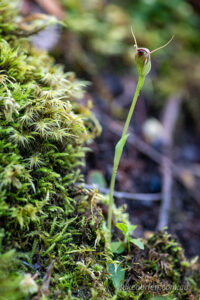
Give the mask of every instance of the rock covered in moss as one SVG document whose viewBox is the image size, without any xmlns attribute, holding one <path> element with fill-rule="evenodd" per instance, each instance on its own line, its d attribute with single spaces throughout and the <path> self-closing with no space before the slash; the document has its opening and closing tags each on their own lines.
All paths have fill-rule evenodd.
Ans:
<svg viewBox="0 0 200 300">
<path fill-rule="evenodd" d="M 28 35 L 27 30 L 23 32 L 17 9 L 17 1 L 8 1 L 2 0 L 0 4 L 1 15 L 0 64 L 1 69 L 0 74 L 0 199 L 1 253 L 15 248 L 17 251 L 16 256 L 19 260 L 20 264 L 19 270 L 33 273 L 38 272 L 44 273 L 52 257 L 56 257 L 55 269 L 64 276 L 67 270 L 65 266 L 70 264 L 70 253 L 76 252 L 82 243 L 81 236 L 85 236 L 83 251 L 91 240 L 95 243 L 96 235 L 102 216 L 89 227 L 90 215 L 86 219 L 85 212 L 88 208 L 86 203 L 87 195 L 82 194 L 81 199 L 77 199 L 78 192 L 75 183 L 83 180 L 80 169 L 83 165 L 86 150 L 85 143 L 93 138 L 97 133 L 99 129 L 96 121 L 88 109 L 84 109 L 78 100 L 83 97 L 85 83 L 76 79 L 73 73 L 64 73 L 63 68 L 54 64 L 53 59 L 45 52 L 40 51 L 32 47 L 24 36 Z M 64 286 L 62 279 L 60 286 Z M 60 280 L 60 276 L 55 281 Z"/>
<path fill-rule="evenodd" d="M 42 213 L 42 209 L 49 201 L 66 201 L 68 194 L 68 186 L 81 178 L 79 167 L 83 165 L 83 160 L 85 152 L 84 142 L 92 137 L 91 122 L 84 114 L 79 113 L 82 109 L 77 100 L 83 96 L 83 82 L 77 80 L 72 73 L 64 73 L 61 66 L 54 65 L 53 61 L 47 53 L 36 50 L 30 46 L 26 39 L 11 36 L 8 29 L 7 35 L 3 30 L 0 42 L 0 64 L 1 68 L 0 79 L 0 179 L 1 214 L 3 217 L 6 210 L 7 226 L 29 226 L 30 222 L 38 222 L 37 214 Z M 2 1 L 0 5 L 1 11 L 5 11 L 7 18 L 1 18 L 5 23 L 4 30 L 13 22 L 14 12 L 9 14 L 5 8 L 6 1 Z M 8 11 L 10 7 L 9 1 L 7 1 Z"/>
</svg>

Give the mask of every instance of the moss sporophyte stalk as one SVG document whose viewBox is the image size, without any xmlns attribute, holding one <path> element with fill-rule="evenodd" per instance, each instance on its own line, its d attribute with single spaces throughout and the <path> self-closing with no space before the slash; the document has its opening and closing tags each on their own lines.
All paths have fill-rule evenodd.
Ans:
<svg viewBox="0 0 200 300">
<path fill-rule="evenodd" d="M 134 39 L 135 55 L 135 60 L 137 69 L 139 76 L 137 85 L 136 89 L 125 123 L 121 137 L 116 146 L 115 149 L 114 159 L 111 179 L 109 197 L 108 220 L 107 219 L 109 235 L 108 240 L 110 245 L 111 239 L 111 232 L 112 218 L 113 196 L 116 178 L 116 174 L 118 169 L 119 164 L 126 141 L 129 135 L 127 133 L 129 126 L 137 101 L 140 92 L 143 86 L 145 79 L 151 69 L 151 54 L 162 48 L 166 47 L 171 41 L 173 37 L 164 45 L 156 49 L 151 51 L 146 48 L 138 47 L 136 39 L 132 29 L 131 27 L 131 31 Z"/>
</svg>

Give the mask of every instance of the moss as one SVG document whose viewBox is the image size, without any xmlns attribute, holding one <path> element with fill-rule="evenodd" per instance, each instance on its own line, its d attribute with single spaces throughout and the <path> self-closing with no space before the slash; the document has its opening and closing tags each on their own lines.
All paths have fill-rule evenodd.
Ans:
<svg viewBox="0 0 200 300">
<path fill-rule="evenodd" d="M 0 8 L 2 14 L 1 18 L 0 63 L 1 70 L 0 78 L 0 199 L 1 249 L 1 253 L 16 248 L 16 256 L 19 260 L 19 270 L 33 273 L 40 272 L 39 283 L 50 262 L 55 256 L 54 275 L 51 282 L 61 290 L 66 290 L 72 287 L 77 287 L 81 279 L 77 280 L 74 275 L 77 271 L 68 274 L 69 280 L 64 277 L 73 264 L 78 271 L 78 265 L 74 264 L 74 257 L 85 256 L 91 255 L 102 218 L 99 209 L 92 214 L 88 205 L 90 194 L 79 192 L 74 183 L 83 181 L 80 169 L 84 164 L 84 157 L 87 150 L 85 143 L 98 133 L 99 129 L 97 122 L 88 109 L 84 109 L 78 100 L 83 96 L 85 83 L 76 79 L 73 73 L 64 73 L 62 67 L 54 64 L 53 59 L 46 53 L 33 48 L 26 38 L 19 38 L 14 34 L 18 29 L 16 8 L 17 2 L 1 1 Z"/>
<path fill-rule="evenodd" d="M 15 300 L 22 299 L 23 295 L 19 288 L 20 281 L 22 280 L 23 276 L 17 272 L 17 265 L 14 251 L 10 251 L 3 254 L 0 254 L 0 299 L 3 300 L 7 299 L 11 300 Z"/>
<path fill-rule="evenodd" d="M 61 66 L 54 65 L 53 60 L 45 53 L 32 48 L 25 39 L 17 39 L 12 36 L 9 41 L 9 35 L 1 39 L 0 62 L 1 69 L 0 78 L 0 114 L 1 118 L 0 129 L 1 142 L 0 147 L 1 210 L 3 215 L 6 209 L 6 217 L 9 217 L 7 224 L 8 228 L 12 224 L 21 228 L 30 224 L 39 222 L 38 213 L 43 214 L 42 208 L 50 203 L 52 205 L 58 201 L 68 201 L 68 192 L 67 187 L 75 181 L 82 181 L 79 169 L 83 164 L 83 160 L 86 148 L 83 147 L 84 142 L 92 137 L 90 118 L 78 113 L 82 106 L 76 101 L 83 96 L 83 89 L 84 83 L 76 79 L 72 73 L 64 73 Z M 5 0 L 0 5 L 4 8 Z M 7 16 L 13 17 L 12 13 Z M 8 2 L 8 11 L 10 6 Z"/>
<path fill-rule="evenodd" d="M 123 262 L 126 269 L 127 269 L 125 287 L 129 290 L 140 295 L 140 299 L 152 299 L 153 296 L 162 295 L 169 297 L 173 297 L 173 299 L 197 299 L 199 292 L 199 273 L 197 264 L 189 262 L 184 255 L 184 251 L 180 244 L 169 234 L 165 231 L 161 231 L 151 236 L 145 243 L 145 248 L 143 252 L 132 245 L 132 250 L 125 258 Z"/>
</svg>

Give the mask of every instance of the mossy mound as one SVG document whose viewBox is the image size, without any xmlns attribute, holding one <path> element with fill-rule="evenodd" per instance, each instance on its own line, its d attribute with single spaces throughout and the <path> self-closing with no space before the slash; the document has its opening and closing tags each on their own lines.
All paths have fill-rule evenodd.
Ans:
<svg viewBox="0 0 200 300">
<path fill-rule="evenodd" d="M 154 299 L 157 295 L 166 297 L 162 299 L 198 299 L 200 282 L 200 275 L 197 264 L 197 258 L 189 262 L 184 255 L 184 251 L 180 244 L 169 234 L 165 231 L 162 231 L 150 236 L 145 243 L 145 249 L 142 251 L 133 245 L 130 252 L 125 257 L 123 264 L 126 270 L 126 279 L 124 285 L 126 291 L 120 291 L 121 299 L 128 299 L 132 296 L 130 299 Z"/>
<path fill-rule="evenodd" d="M 102 197 L 95 191 L 89 191 L 76 184 L 84 180 L 80 171 L 86 150 L 85 143 L 97 134 L 99 129 L 96 121 L 88 109 L 83 107 L 77 100 L 82 97 L 84 83 L 77 80 L 72 73 L 64 73 L 61 66 L 55 65 L 52 59 L 47 53 L 34 49 L 23 35 L 27 37 L 28 33 L 23 31 L 14 1 L 2 0 L 0 4 L 1 17 L 0 64 L 1 68 L 0 79 L 0 241 L 0 300 L 41 299 L 142 299 L 163 294 L 163 290 L 155 292 L 135 289 L 136 284 L 139 288 L 147 282 L 156 282 L 158 286 L 163 282 L 170 284 L 182 284 L 187 280 L 190 294 L 184 294 L 176 291 L 170 292 L 174 299 L 182 299 L 188 295 L 195 298 L 198 293 L 196 273 L 191 263 L 186 262 L 180 246 L 166 233 L 157 234 L 145 242 L 145 250 L 140 250 L 134 246 L 120 254 L 112 254 L 106 246 L 106 232 L 103 211 Z M 125 270 L 125 277 L 117 290 L 113 286 L 114 275 L 109 273 L 109 266 L 116 266 L 120 264 Z M 126 215 L 120 210 L 114 209 L 115 221 L 126 221 Z M 114 234 L 116 240 L 121 237 L 117 229 Z"/>
<path fill-rule="evenodd" d="M 82 106 L 78 101 L 83 96 L 85 83 L 76 79 L 73 73 L 64 73 L 62 67 L 54 64 L 53 59 L 46 53 L 33 48 L 24 36 L 28 35 L 27 30 L 23 32 L 21 25 L 23 21 L 19 16 L 17 10 L 17 1 L 0 1 L 1 16 L 0 65 L 1 69 L 0 76 L 0 200 L 1 252 L 17 249 L 16 257 L 20 258 L 21 270 L 33 272 L 39 271 L 44 272 L 52 258 L 62 256 L 62 251 L 67 252 L 59 247 L 60 243 L 65 244 L 69 251 L 77 251 L 77 246 L 82 244 L 80 237 L 85 237 L 85 245 L 87 245 L 87 239 L 95 239 L 95 235 L 90 233 L 91 229 L 87 225 L 88 219 L 84 221 L 87 195 L 83 194 L 80 202 L 77 198 L 75 183 L 83 181 L 80 169 L 84 164 L 84 157 L 87 150 L 85 143 L 98 133 L 99 129 L 97 123 L 88 108 Z M 99 227 L 95 221 L 95 233 Z M 2 291 L 1 296 L 10 300 L 9 296 L 4 296 Z M 87 227 L 83 235 L 81 229 Z M 59 266 L 61 262 L 58 257 L 57 261 Z"/>
<path fill-rule="evenodd" d="M 86 149 L 83 145 L 85 141 L 90 139 L 93 135 L 94 124 L 93 119 L 79 112 L 84 111 L 77 100 L 83 96 L 83 82 L 76 80 L 72 73 L 65 74 L 60 66 L 54 65 L 53 60 L 44 52 L 39 51 L 33 48 L 28 44 L 26 39 L 18 39 L 12 35 L 6 35 L 2 32 L 0 55 L 0 64 L 1 68 L 0 79 L 0 115 L 1 119 L 0 128 L 0 179 L 1 215 L 7 218 L 6 226 L 18 226 L 27 228 L 32 223 L 39 223 L 38 212 L 45 218 L 42 208 L 50 203 L 54 205 L 60 201 L 70 205 L 68 188 L 72 183 L 82 180 L 79 169 L 83 164 L 83 160 Z M 5 0 L 1 4 L 4 9 Z M 8 27 L 6 22 L 4 29 Z M 14 16 L 10 12 L 9 16 Z M 52 208 L 56 212 L 56 207 Z"/>
</svg>

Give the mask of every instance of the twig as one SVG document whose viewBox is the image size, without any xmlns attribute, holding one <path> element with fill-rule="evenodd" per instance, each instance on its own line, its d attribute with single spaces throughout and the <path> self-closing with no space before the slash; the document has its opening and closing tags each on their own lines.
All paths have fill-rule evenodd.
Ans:
<svg viewBox="0 0 200 300">
<path fill-rule="evenodd" d="M 54 0 L 47 0 L 49 1 L 43 0 L 36 0 L 36 1 L 44 10 L 50 14 L 55 16 L 59 19 L 63 19 L 65 15 L 64 9 L 62 7 L 59 2 L 60 1 Z"/>
<path fill-rule="evenodd" d="M 161 200 L 161 194 L 159 193 L 152 194 L 140 193 L 131 193 L 115 191 L 113 195 L 117 198 L 122 198 L 131 200 L 148 201 L 157 201 Z M 105 194 L 109 194 L 109 189 L 100 187 L 96 185 L 95 185 L 100 193 Z M 84 187 L 89 189 L 93 189 L 94 187 L 94 185 L 86 184 L 84 184 Z M 79 185 L 81 185 L 80 183 Z"/>
<path fill-rule="evenodd" d="M 21 36 L 26 37 L 37 34 L 38 33 L 47 27 L 48 24 L 46 23 L 36 27 L 34 27 L 30 24 L 28 23 L 31 23 L 36 20 L 44 20 L 48 21 L 50 20 L 50 16 L 45 14 L 39 13 L 35 13 L 33 14 L 23 18 L 18 24 L 19 30 L 16 32 L 14 33 L 18 36 Z"/>
<path fill-rule="evenodd" d="M 49 293 L 49 286 L 52 272 L 54 264 L 56 260 L 54 258 L 50 264 L 44 277 L 43 282 L 41 288 L 40 287 L 38 294 L 31 300 L 40 300 L 44 294 L 46 297 Z"/>
<path fill-rule="evenodd" d="M 164 133 L 163 139 L 164 151 L 167 157 L 170 157 L 173 143 L 173 133 L 177 118 L 179 114 L 182 99 L 180 95 L 172 98 L 165 104 L 163 115 L 163 121 Z M 172 193 L 172 171 L 171 164 L 169 164 L 169 159 L 163 156 L 161 166 L 163 178 L 162 183 L 162 201 L 160 209 L 158 222 L 157 229 L 159 230 L 168 225 L 169 216 L 170 208 Z"/>
</svg>

